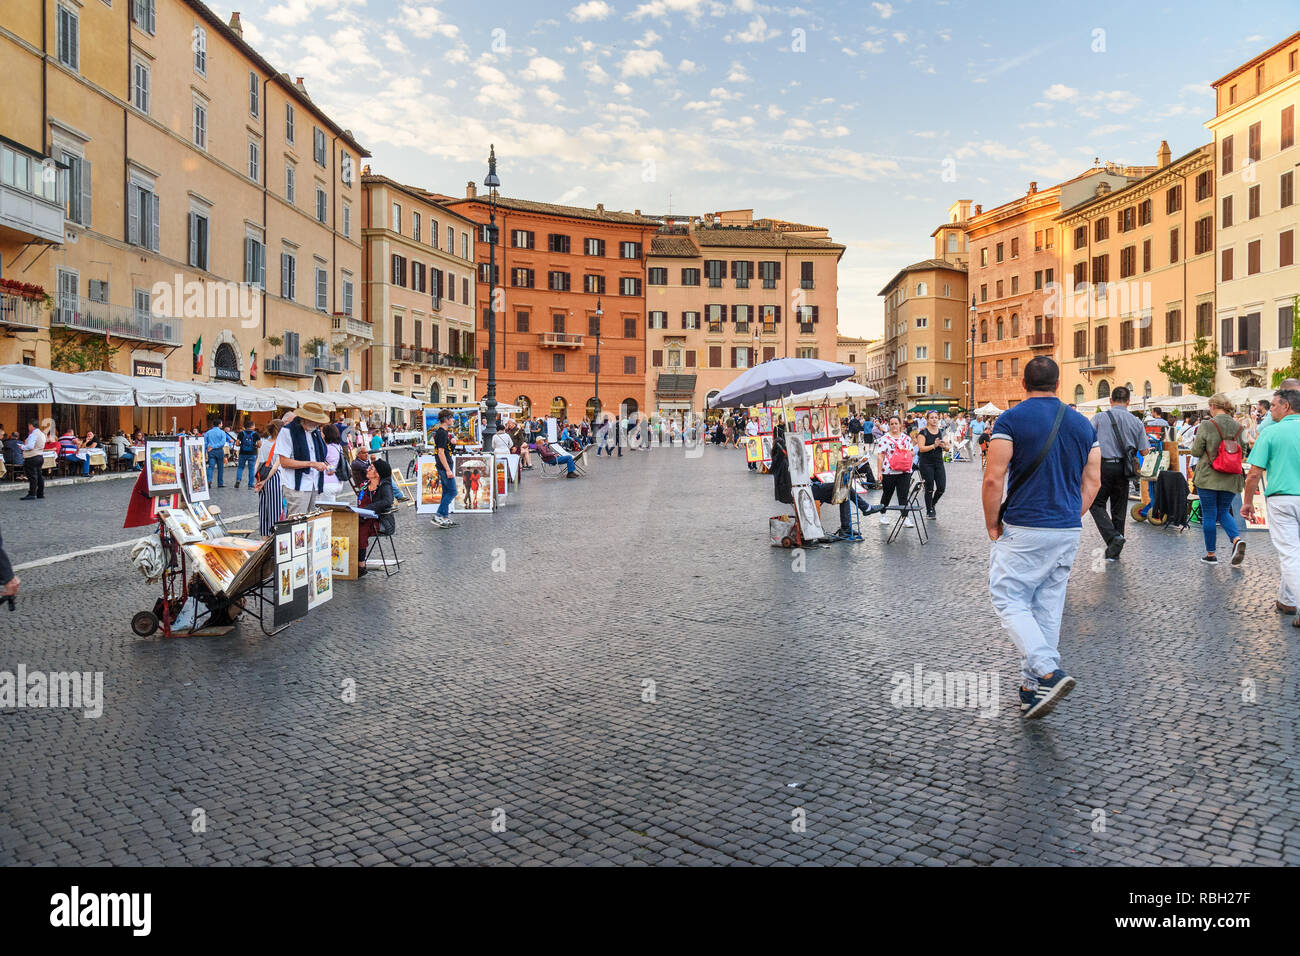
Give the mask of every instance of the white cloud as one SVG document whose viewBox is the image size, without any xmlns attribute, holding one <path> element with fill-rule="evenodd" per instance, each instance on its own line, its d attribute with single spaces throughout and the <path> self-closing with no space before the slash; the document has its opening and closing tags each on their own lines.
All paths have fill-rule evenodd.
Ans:
<svg viewBox="0 0 1300 956">
<path fill-rule="evenodd" d="M 885 45 L 883 40 L 867 40 L 862 43 L 862 48 L 864 52 L 871 54 L 882 54 L 885 50 Z"/>
<path fill-rule="evenodd" d="M 785 111 L 775 105 L 769 105 L 767 112 L 768 118 L 774 120 L 779 118 L 784 115 Z"/>
<path fill-rule="evenodd" d="M 892 16 L 893 10 L 892 4 L 886 3 L 873 2 L 872 6 L 879 14 L 882 19 L 888 19 Z"/>
<path fill-rule="evenodd" d="M 741 94 L 732 92 L 723 87 L 716 87 L 709 90 L 709 95 L 717 100 L 726 101 L 731 101 L 741 99 Z"/>
<path fill-rule="evenodd" d="M 407 55 L 408 51 L 401 39 L 396 33 L 390 31 L 383 34 L 382 38 L 386 49 L 390 52 L 401 55 Z"/>
<path fill-rule="evenodd" d="M 418 38 L 429 38 L 436 34 L 448 37 L 456 37 L 460 31 L 457 26 L 443 22 L 443 12 L 430 4 L 422 3 L 407 3 L 402 6 L 401 19 L 403 29 Z"/>
<path fill-rule="evenodd" d="M 533 57 L 529 62 L 528 67 L 520 73 L 521 77 L 527 81 L 545 83 L 562 81 L 564 77 L 564 67 L 556 61 L 546 57 Z"/>
<path fill-rule="evenodd" d="M 686 111 L 711 111 L 721 108 L 721 102 L 714 100 L 711 101 L 699 100 L 687 102 L 683 108 Z"/>
<path fill-rule="evenodd" d="M 713 121 L 712 128 L 716 131 L 738 131 L 742 129 L 747 129 L 754 126 L 756 122 L 753 117 L 745 116 L 737 120 L 733 120 L 726 118 L 718 118 Z"/>
<path fill-rule="evenodd" d="M 725 42 L 748 43 L 760 43 L 778 36 L 779 31 L 772 29 L 770 31 L 763 16 L 756 16 L 750 22 L 745 30 L 739 32 L 733 31 L 728 33 L 724 38 Z"/>
<path fill-rule="evenodd" d="M 630 95 L 633 91 L 631 86 L 625 82 L 620 81 L 613 87 L 613 91 L 618 95 L 625 96 Z"/>
<path fill-rule="evenodd" d="M 655 50 L 634 50 L 627 53 L 620 64 L 620 72 L 623 77 L 634 76 L 649 76 L 667 67 L 662 52 Z"/>
<path fill-rule="evenodd" d="M 556 199 L 556 203 L 563 205 L 571 204 L 587 192 L 585 186 L 577 185 L 564 192 Z"/>
<path fill-rule="evenodd" d="M 264 20 L 282 26 L 295 26 L 311 20 L 322 20 L 346 7 L 364 5 L 364 0 L 284 0 L 279 4 L 272 7 L 265 13 Z"/>
<path fill-rule="evenodd" d="M 707 11 L 716 14 L 722 5 L 714 0 L 651 0 L 638 5 L 632 13 L 628 15 L 628 19 L 637 20 L 650 17 L 667 21 L 670 14 L 682 14 L 694 23 Z"/>
<path fill-rule="evenodd" d="M 1078 90 L 1059 83 L 1055 83 L 1042 93 L 1046 99 L 1054 101 L 1066 101 L 1071 100 L 1077 96 Z"/>
<path fill-rule="evenodd" d="M 549 107 L 553 108 L 561 101 L 561 97 L 547 86 L 542 86 L 535 89 L 534 92 L 537 98 Z"/>
<path fill-rule="evenodd" d="M 647 29 L 641 38 L 634 41 L 635 45 L 642 49 L 646 49 L 652 46 L 663 37 L 652 29 Z"/>
<path fill-rule="evenodd" d="M 743 83 L 748 82 L 752 79 L 747 73 L 743 65 L 738 62 L 733 62 L 726 78 L 726 82 L 733 83 Z"/>
<path fill-rule="evenodd" d="M 684 59 L 679 62 L 677 69 L 679 73 L 690 75 L 698 72 L 702 72 L 702 68 L 698 66 L 695 62 L 689 59 Z"/>
<path fill-rule="evenodd" d="M 837 125 L 832 127 L 828 127 L 821 130 L 821 135 L 825 138 L 837 138 L 849 135 L 851 130 L 842 125 Z"/>
<path fill-rule="evenodd" d="M 609 75 L 597 62 L 593 61 L 582 63 L 582 69 L 587 76 L 590 82 L 602 84 L 609 82 Z"/>
<path fill-rule="evenodd" d="M 581 3 L 571 9 L 568 14 L 569 19 L 575 22 L 583 22 L 604 20 L 614 12 L 613 7 L 602 0 L 588 0 L 588 2 Z"/>
</svg>

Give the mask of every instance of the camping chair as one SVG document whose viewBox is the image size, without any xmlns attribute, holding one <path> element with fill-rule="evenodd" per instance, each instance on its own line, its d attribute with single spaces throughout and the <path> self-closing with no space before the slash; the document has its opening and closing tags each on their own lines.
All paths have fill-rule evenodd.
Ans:
<svg viewBox="0 0 1300 956">
<path fill-rule="evenodd" d="M 391 576 L 401 571 L 401 562 L 397 552 L 395 539 L 396 521 L 399 510 L 396 505 L 385 511 L 376 513 L 381 518 L 386 515 L 393 515 L 394 529 L 390 534 L 377 529 L 371 537 L 365 554 L 362 560 L 363 564 L 369 569 L 369 562 L 371 554 L 377 549 L 386 576 Z M 391 561 L 387 553 L 391 549 Z M 387 551 L 384 545 L 387 541 Z"/>
<path fill-rule="evenodd" d="M 536 452 L 541 461 L 541 473 L 543 477 L 552 478 L 557 478 L 567 473 L 567 466 L 559 462 L 559 454 L 554 447 L 548 444 L 538 446 Z M 576 474 L 585 475 L 584 465 L 585 453 L 572 453 Z M 564 454 L 570 454 L 566 450 Z"/>
<path fill-rule="evenodd" d="M 924 492 L 924 483 L 917 480 L 911 487 L 906 505 L 898 507 L 899 514 L 893 525 L 887 538 L 887 544 L 891 544 L 896 540 L 908 517 L 913 517 L 918 539 L 922 545 L 928 544 L 928 527 L 925 521 L 922 500 Z"/>
</svg>

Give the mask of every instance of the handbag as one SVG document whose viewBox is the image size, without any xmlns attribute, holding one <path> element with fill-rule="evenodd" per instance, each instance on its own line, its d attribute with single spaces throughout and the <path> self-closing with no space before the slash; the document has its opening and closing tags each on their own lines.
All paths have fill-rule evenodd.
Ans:
<svg viewBox="0 0 1300 956">
<path fill-rule="evenodd" d="M 1142 459 L 1141 466 L 1139 470 L 1139 477 L 1144 480 L 1154 480 L 1164 466 L 1165 453 L 1161 444 L 1156 450 L 1150 453 Z"/>
<path fill-rule="evenodd" d="M 1061 403 L 1048 438 L 1036 458 L 1025 472 L 1021 473 L 1008 489 L 1006 496 L 1000 505 L 997 526 L 1001 527 L 1005 513 L 1012 497 L 1032 476 L 1045 459 L 1056 440 L 1067 406 Z"/>
<path fill-rule="evenodd" d="M 1241 475 L 1243 460 L 1242 449 L 1239 440 L 1243 427 L 1239 426 L 1237 431 L 1231 439 L 1225 439 L 1218 424 L 1211 417 L 1210 421 L 1219 434 L 1221 440 L 1215 457 L 1210 464 L 1214 470 L 1227 474 L 1236 475 Z"/>
<path fill-rule="evenodd" d="M 1135 478 L 1141 473 L 1141 463 L 1136 454 L 1136 448 L 1123 444 L 1112 411 L 1107 411 L 1106 416 L 1114 432 L 1116 443 L 1120 450 L 1120 455 L 1123 461 L 1126 478 Z"/>
</svg>

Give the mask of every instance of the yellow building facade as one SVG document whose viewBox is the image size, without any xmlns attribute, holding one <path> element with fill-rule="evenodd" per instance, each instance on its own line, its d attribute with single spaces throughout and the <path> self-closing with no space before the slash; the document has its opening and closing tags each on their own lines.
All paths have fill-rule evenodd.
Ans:
<svg viewBox="0 0 1300 956">
<path fill-rule="evenodd" d="M 360 159 L 370 154 L 311 101 L 301 81 L 277 72 L 244 41 L 237 13 L 228 24 L 199 2 L 156 0 L 111 5 L 60 0 L 12 0 L 0 25 L 0 59 L 6 66 L 6 95 L 0 99 L 2 209 L 18 211 L 0 218 L 0 278 L 5 280 L 0 361 L 74 371 L 98 369 L 185 381 L 209 381 L 344 391 L 362 387 L 360 352 L 368 336 L 353 324 L 361 307 Z M 170 421 L 142 419 L 143 409 L 45 408 L 61 427 L 165 427 Z M 48 298 L 37 310 L 11 283 L 39 286 Z M 0 404 L 0 422 L 36 413 Z"/>
</svg>

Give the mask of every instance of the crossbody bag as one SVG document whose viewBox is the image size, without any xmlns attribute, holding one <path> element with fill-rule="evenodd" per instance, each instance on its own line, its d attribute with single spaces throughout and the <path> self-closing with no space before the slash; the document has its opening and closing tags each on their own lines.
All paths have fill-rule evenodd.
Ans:
<svg viewBox="0 0 1300 956">
<path fill-rule="evenodd" d="M 1036 471 L 1045 459 L 1054 444 L 1066 411 L 1066 405 L 1061 403 L 1047 440 L 1035 459 L 1026 471 L 1022 473 L 1010 486 L 999 510 L 998 517 L 998 526 L 1001 527 L 1005 513 L 1012 498 Z"/>
<path fill-rule="evenodd" d="M 1116 444 L 1120 449 L 1120 455 L 1125 467 L 1125 478 L 1135 478 L 1140 474 L 1141 463 L 1137 457 L 1136 450 L 1133 446 L 1124 444 L 1113 416 L 1113 412 L 1107 411 L 1106 416 L 1114 433 Z"/>
</svg>

